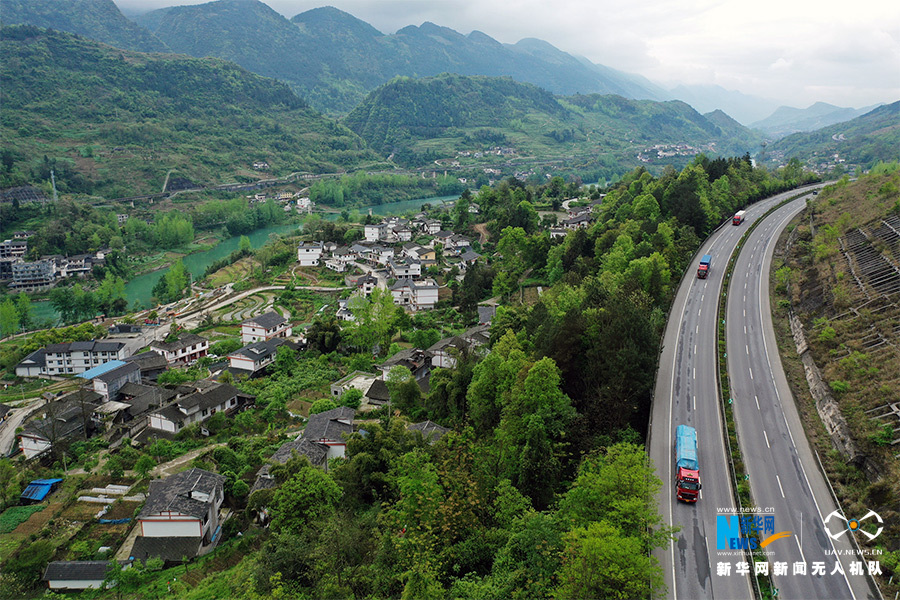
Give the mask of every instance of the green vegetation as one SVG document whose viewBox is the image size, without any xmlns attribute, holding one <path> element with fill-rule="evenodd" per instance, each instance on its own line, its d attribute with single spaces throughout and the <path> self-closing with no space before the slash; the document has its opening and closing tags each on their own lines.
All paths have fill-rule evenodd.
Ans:
<svg viewBox="0 0 900 600">
<path fill-rule="evenodd" d="M 0 128 L 5 141 L 0 186 L 5 187 L 31 182 L 49 182 L 52 169 L 60 192 L 100 194 L 110 198 L 160 191 L 170 172 L 197 183 L 253 181 L 260 176 L 251 168 L 254 161 L 267 160 L 273 175 L 287 175 L 293 172 L 334 172 L 372 159 L 357 136 L 312 111 L 284 85 L 255 75 L 221 60 L 142 54 L 118 50 L 67 34 L 24 26 L 3 28 L 2 51 L 5 58 L 1 70 L 3 117 Z"/>
<path fill-rule="evenodd" d="M 44 509 L 44 505 L 32 505 L 28 506 L 14 506 L 6 509 L 0 516 L 0 534 L 7 534 L 11 532 L 21 523 L 25 522 L 31 515 Z"/>
<path fill-rule="evenodd" d="M 884 224 L 895 222 L 900 214 L 900 167 L 895 162 L 876 165 L 869 174 L 851 182 L 847 176 L 823 189 L 808 205 L 807 211 L 796 219 L 787 253 L 777 257 L 776 273 L 789 268 L 790 278 L 775 288 L 776 322 L 780 346 L 795 347 L 788 321 L 788 307 L 803 322 L 810 351 L 847 424 L 859 458 L 855 462 L 836 451 L 817 411 L 817 404 L 810 395 L 803 364 L 789 352 L 783 359 L 810 441 L 817 450 L 843 510 L 851 514 L 873 510 L 887 520 L 896 518 L 900 480 L 893 429 L 897 421 L 874 416 L 888 413 L 881 408 L 898 401 L 896 378 L 898 357 L 896 324 L 900 315 L 890 296 L 880 293 L 873 278 L 868 277 L 858 253 L 867 251 L 866 244 L 855 248 L 847 241 L 864 232 L 876 259 L 896 263 L 897 244 Z M 898 530 L 887 528 L 871 546 L 886 551 L 881 561 L 884 577 L 880 582 L 886 598 L 898 592 Z M 844 255 L 819 252 L 816 248 L 833 243 L 846 249 L 856 267 L 855 275 Z M 875 346 L 866 340 L 869 335 L 882 342 Z M 821 291 L 842 289 L 840 294 Z"/>
<path fill-rule="evenodd" d="M 879 164 L 900 160 L 900 126 L 898 122 L 899 101 L 878 108 L 852 120 L 821 128 L 811 132 L 792 134 L 769 145 L 757 159 L 764 164 L 777 164 L 784 161 L 786 157 L 800 157 L 808 167 L 814 168 L 821 172 L 831 172 L 838 175 L 857 170 L 868 170 Z"/>
<path fill-rule="evenodd" d="M 416 79 L 401 76 L 375 90 L 343 120 L 372 146 L 404 165 L 425 165 L 437 159 L 457 159 L 463 169 L 470 169 L 473 177 L 485 166 L 501 166 L 512 158 L 526 169 L 536 156 L 541 164 L 557 172 L 576 174 L 589 181 L 614 177 L 626 170 L 645 163 L 656 170 L 667 164 L 685 164 L 695 153 L 715 148 L 721 153 L 742 153 L 754 150 L 759 140 L 748 130 L 723 115 L 714 115 L 707 119 L 682 102 L 661 102 L 629 100 L 618 96 L 584 95 L 557 97 L 539 88 L 504 78 L 473 77 L 445 74 L 435 77 Z M 499 148 L 507 155 L 502 158 L 497 156 Z"/>
</svg>

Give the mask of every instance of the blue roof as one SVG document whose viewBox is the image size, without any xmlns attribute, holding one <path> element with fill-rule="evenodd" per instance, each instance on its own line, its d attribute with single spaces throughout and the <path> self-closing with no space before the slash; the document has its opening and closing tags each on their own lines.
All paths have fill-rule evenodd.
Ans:
<svg viewBox="0 0 900 600">
<path fill-rule="evenodd" d="M 91 379 L 104 374 L 112 370 L 125 365 L 125 362 L 118 360 L 110 360 L 110 361 L 88 370 L 78 375 L 78 377 L 86 379 Z"/>
<path fill-rule="evenodd" d="M 62 481 L 62 479 L 42 479 L 38 480 L 33 480 L 20 495 L 20 498 L 27 500 L 42 501 L 50 492 L 53 485 Z"/>
</svg>

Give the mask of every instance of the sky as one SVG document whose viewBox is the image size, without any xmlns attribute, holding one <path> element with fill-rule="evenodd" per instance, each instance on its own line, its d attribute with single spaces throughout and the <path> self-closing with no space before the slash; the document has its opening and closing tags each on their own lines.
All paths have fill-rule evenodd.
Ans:
<svg viewBox="0 0 900 600">
<path fill-rule="evenodd" d="M 896 0 L 739 0 L 328 0 L 321 2 L 302 0 L 262 0 L 287 18 L 313 8 L 329 5 L 349 13 L 387 34 L 428 21 L 467 34 L 476 29 L 503 43 L 514 43 L 523 38 L 539 38 L 570 54 L 584 56 L 592 62 L 639 75 L 670 88 L 678 84 L 715 85 L 801 109 L 819 101 L 843 107 L 859 108 L 900 100 L 900 3 Z M 124 13 L 132 14 L 166 6 L 203 3 L 197 0 L 114 0 Z"/>
</svg>

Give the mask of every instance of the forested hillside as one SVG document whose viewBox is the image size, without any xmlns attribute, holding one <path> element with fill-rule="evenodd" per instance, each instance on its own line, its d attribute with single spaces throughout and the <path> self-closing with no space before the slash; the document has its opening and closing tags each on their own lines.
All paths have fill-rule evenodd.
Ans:
<svg viewBox="0 0 900 600">
<path fill-rule="evenodd" d="M 260 176 L 252 170 L 253 161 L 267 161 L 275 175 L 297 171 L 332 172 L 371 159 L 361 139 L 345 128 L 317 114 L 283 84 L 253 74 L 223 60 L 131 53 L 58 32 L 22 26 L 3 29 L 0 74 L 3 114 L 4 161 L 0 181 L 2 187 L 49 180 L 49 170 L 53 168 L 61 191 L 123 196 L 160 191 L 169 171 L 200 183 L 252 180 Z"/>
<path fill-rule="evenodd" d="M 452 72 L 468 75 L 505 76 L 540 86 L 555 93 L 615 93 L 637 98 L 657 98 L 663 92 L 645 80 L 589 64 L 537 40 L 524 40 L 514 45 L 505 45 L 478 31 L 466 35 L 431 23 L 406 27 L 391 35 L 385 35 L 359 19 L 332 7 L 317 8 L 295 16 L 289 21 L 261 2 L 244 0 L 219 0 L 205 4 L 164 8 L 139 16 L 136 20 L 176 51 L 196 56 L 215 56 L 231 60 L 252 71 L 284 81 L 319 110 L 334 113 L 347 113 L 361 101 L 368 91 L 398 75 L 423 77 Z"/>
<path fill-rule="evenodd" d="M 434 158 L 451 157 L 461 152 L 484 151 L 506 146 L 515 157 L 538 157 L 540 161 L 559 160 L 561 167 L 577 174 L 600 171 L 608 177 L 644 163 L 659 170 L 666 164 L 686 164 L 697 152 L 741 154 L 755 150 L 759 137 L 722 113 L 712 113 L 708 119 L 680 101 L 661 102 L 627 99 L 620 96 L 586 95 L 555 97 L 542 89 L 505 78 L 469 77 L 451 74 L 417 79 L 399 77 L 374 91 L 343 120 L 345 124 L 367 140 L 371 147 L 408 164 L 423 164 Z"/>
<path fill-rule="evenodd" d="M 771 164 L 784 161 L 788 157 L 798 157 L 808 165 L 820 168 L 835 167 L 850 170 L 857 168 L 868 169 L 880 162 L 896 161 L 900 156 L 900 101 L 881 106 L 857 118 L 825 127 L 808 133 L 795 133 L 770 144 L 760 158 L 761 162 Z"/>
<path fill-rule="evenodd" d="M 143 52 L 163 52 L 168 50 L 165 44 L 145 29 L 126 18 L 112 0 L 0 0 L 0 25 L 29 25 L 72 33 L 124 49 Z"/>
</svg>

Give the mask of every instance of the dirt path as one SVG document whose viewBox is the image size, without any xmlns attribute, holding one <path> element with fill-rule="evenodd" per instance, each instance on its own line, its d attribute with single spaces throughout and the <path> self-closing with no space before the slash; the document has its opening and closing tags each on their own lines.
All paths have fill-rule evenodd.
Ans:
<svg viewBox="0 0 900 600">
<path fill-rule="evenodd" d="M 182 467 L 202 454 L 208 451 L 218 447 L 226 446 L 228 444 L 222 443 L 202 447 L 191 451 L 166 463 L 163 463 L 151 470 L 150 475 L 154 477 L 167 477 L 181 470 Z"/>
<path fill-rule="evenodd" d="M 483 223 L 479 223 L 472 226 L 474 230 L 479 233 L 480 238 L 480 242 L 483 246 L 488 240 L 489 242 L 490 237 L 485 224 Z"/>
</svg>

